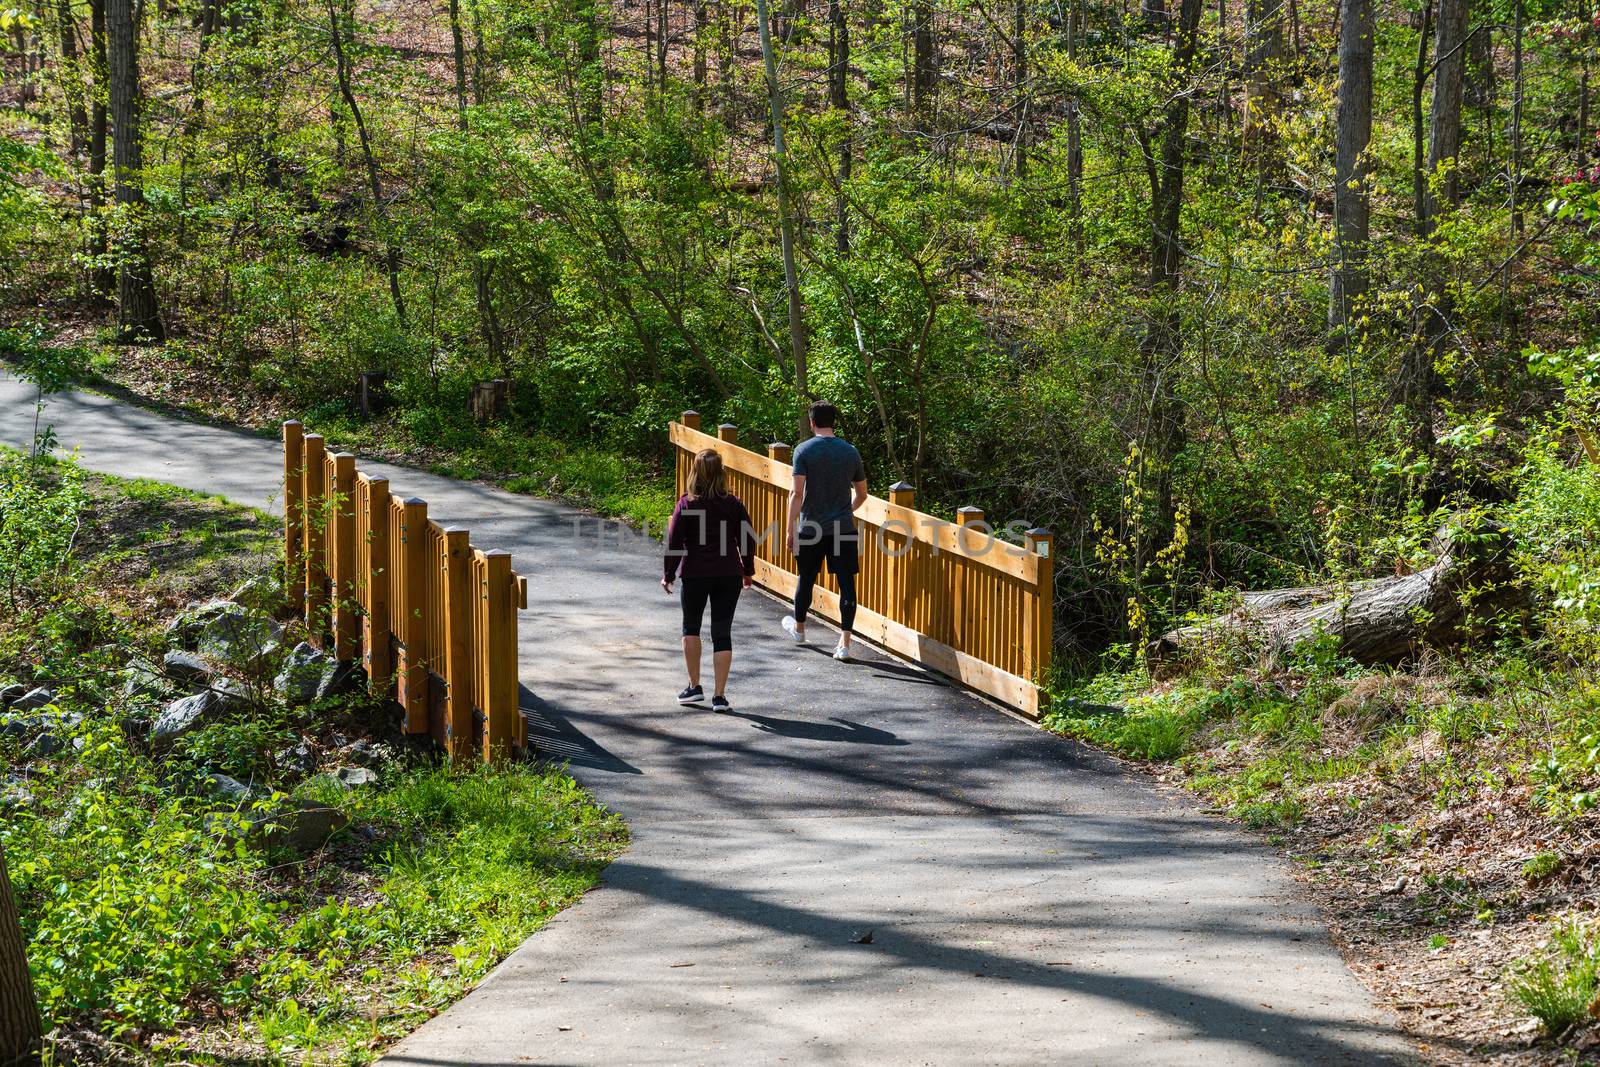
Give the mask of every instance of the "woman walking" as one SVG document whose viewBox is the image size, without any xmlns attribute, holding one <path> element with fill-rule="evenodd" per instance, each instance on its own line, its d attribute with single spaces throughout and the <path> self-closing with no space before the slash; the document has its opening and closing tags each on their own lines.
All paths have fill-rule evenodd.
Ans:
<svg viewBox="0 0 1600 1067">
<path fill-rule="evenodd" d="M 732 661 L 732 622 L 741 590 L 751 585 L 754 571 L 754 531 L 745 505 L 728 490 L 723 462 L 717 451 L 706 449 L 696 455 L 688 480 L 687 492 L 678 500 L 667 531 L 662 587 L 669 596 L 681 569 L 682 640 L 689 685 L 678 695 L 679 704 L 694 705 L 705 699 L 701 682 L 701 626 L 706 607 L 710 606 L 714 678 L 713 711 L 731 712 L 725 692 Z"/>
</svg>

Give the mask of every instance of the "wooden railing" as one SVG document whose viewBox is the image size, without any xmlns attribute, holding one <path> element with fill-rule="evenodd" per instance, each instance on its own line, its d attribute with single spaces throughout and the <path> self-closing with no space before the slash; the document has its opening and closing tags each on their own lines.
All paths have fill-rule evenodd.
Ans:
<svg viewBox="0 0 1600 1067">
<path fill-rule="evenodd" d="M 1051 664 L 1053 564 L 1049 531 L 1027 529 L 1018 545 L 993 536 L 978 508 L 962 508 L 954 522 L 914 510 L 914 488 L 901 482 L 890 489 L 890 499 L 872 497 L 855 513 L 863 536 L 854 632 L 1034 717 L 1044 709 L 1042 688 Z M 756 581 L 785 598 L 793 595 L 797 581 L 793 558 L 786 549 L 788 497 L 792 486 L 791 448 L 782 443 L 769 444 L 765 456 L 739 446 L 735 426 L 723 424 L 715 437 L 701 431 L 699 414 L 689 411 L 669 427 L 675 449 L 678 495 L 682 494 L 693 457 L 704 448 L 721 453 L 731 489 L 748 508 L 758 535 Z M 817 587 L 812 607 L 836 623 L 839 619 L 837 583 L 827 575 Z"/>
<path fill-rule="evenodd" d="M 527 606 L 526 580 L 512 572 L 510 553 L 475 549 L 466 530 L 430 521 L 424 500 L 391 496 L 388 480 L 358 472 L 351 453 L 328 454 L 322 436 L 304 433 L 299 421 L 283 423 L 286 587 L 292 603 L 301 605 L 313 641 L 341 661 L 362 660 L 373 694 L 395 700 L 403 710 L 406 733 L 431 734 L 453 761 L 502 759 L 524 748 L 525 732 L 518 701 L 517 610 Z"/>
</svg>

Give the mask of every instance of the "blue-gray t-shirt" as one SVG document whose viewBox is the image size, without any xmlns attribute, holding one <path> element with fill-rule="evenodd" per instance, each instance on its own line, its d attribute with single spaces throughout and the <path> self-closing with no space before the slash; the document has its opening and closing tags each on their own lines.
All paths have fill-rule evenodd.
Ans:
<svg viewBox="0 0 1600 1067">
<path fill-rule="evenodd" d="M 858 450 L 846 441 L 837 437 L 820 435 L 803 442 L 793 453 L 793 473 L 807 478 L 800 512 L 803 519 L 820 524 L 834 523 L 848 520 L 852 517 L 853 484 L 866 479 L 863 460 Z"/>
</svg>

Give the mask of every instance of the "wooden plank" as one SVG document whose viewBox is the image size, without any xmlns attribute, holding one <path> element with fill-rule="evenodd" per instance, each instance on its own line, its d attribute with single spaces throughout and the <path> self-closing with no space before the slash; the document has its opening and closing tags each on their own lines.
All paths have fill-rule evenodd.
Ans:
<svg viewBox="0 0 1600 1067">
<path fill-rule="evenodd" d="M 287 602 L 297 613 L 303 610 L 305 590 L 304 529 L 304 438 L 303 425 L 298 421 L 290 420 L 283 423 L 282 436 L 284 451 L 284 577 L 283 588 Z"/>
<path fill-rule="evenodd" d="M 891 503 L 879 497 L 870 496 L 855 515 L 866 525 L 880 529 L 889 526 L 890 532 L 906 533 L 940 553 L 961 556 L 983 567 L 998 571 L 1027 582 L 1036 582 L 1038 573 L 1036 558 L 1025 547 L 974 531 L 961 531 L 957 523 Z M 728 471 L 741 473 L 788 492 L 792 481 L 792 468 L 789 464 L 764 456 L 674 422 L 669 430 L 672 443 L 691 454 L 708 448 L 718 451 Z M 868 534 L 875 541 L 878 533 L 874 530 Z"/>
<path fill-rule="evenodd" d="M 996 699 L 1036 719 L 1041 711 L 1040 690 L 1032 681 L 1012 674 L 887 618 L 875 611 L 858 606 L 854 627 L 856 634 L 934 670 L 967 687 Z M 796 576 L 761 560 L 756 561 L 756 580 L 763 586 L 783 597 L 792 597 L 798 580 Z M 840 618 L 837 593 L 818 586 L 814 594 L 812 609 L 836 624 Z"/>
<path fill-rule="evenodd" d="M 446 688 L 445 747 L 452 763 L 464 762 L 472 758 L 474 697 L 473 630 L 471 615 L 473 609 L 472 554 L 468 531 L 457 526 L 444 530 L 440 565 L 444 578 L 445 643 L 439 666 Z"/>
<path fill-rule="evenodd" d="M 312 643 L 320 647 L 324 646 L 328 607 L 325 530 L 327 517 L 325 471 L 325 442 L 321 435 L 309 434 L 304 436 L 303 469 L 303 539 L 306 562 L 304 618 Z"/>
<path fill-rule="evenodd" d="M 332 457 L 334 476 L 330 496 L 332 502 L 330 515 L 331 531 L 329 542 L 331 553 L 332 612 L 335 658 L 341 661 L 356 659 L 360 629 L 356 590 L 355 487 L 355 456 L 349 453 L 340 453 Z"/>
<path fill-rule="evenodd" d="M 361 562 L 359 568 L 360 578 L 365 584 L 362 594 L 362 645 L 364 666 L 368 676 L 370 693 L 378 697 L 390 694 L 394 686 L 390 620 L 390 496 L 388 480 L 360 475 L 362 490 L 362 533 L 365 545 L 358 546 Z"/>
<path fill-rule="evenodd" d="M 482 688 L 476 694 L 485 718 L 484 759 L 496 763 L 510 757 L 525 744 L 518 698 L 516 619 L 510 554 L 503 551 L 477 552 L 479 565 L 479 626 Z"/>
<path fill-rule="evenodd" d="M 401 610 L 395 622 L 399 644 L 403 657 L 398 664 L 397 696 L 405 712 L 406 733 L 425 734 L 429 732 L 427 620 L 424 613 L 427 558 L 427 504 L 418 498 L 409 498 L 401 503 L 402 514 L 398 544 L 393 547 L 397 566 L 396 580 L 402 584 L 395 597 Z"/>
</svg>

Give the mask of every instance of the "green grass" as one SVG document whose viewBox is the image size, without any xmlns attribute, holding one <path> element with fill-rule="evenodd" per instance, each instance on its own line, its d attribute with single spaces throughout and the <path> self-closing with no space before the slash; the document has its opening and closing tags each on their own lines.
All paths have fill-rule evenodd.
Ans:
<svg viewBox="0 0 1600 1067">
<path fill-rule="evenodd" d="M 525 765 L 449 774 L 426 750 L 410 750 L 391 734 L 393 715 L 358 698 L 298 711 L 268 705 L 205 726 L 165 753 L 152 752 L 124 722 L 141 708 L 121 697 L 119 669 L 134 655 L 159 656 L 162 617 L 188 600 L 224 593 L 275 560 L 276 522 L 259 512 L 157 484 L 89 476 L 86 518 L 70 571 L 35 588 L 20 612 L 0 617 L 0 681 L 48 682 L 58 688 L 58 707 L 82 720 L 59 730 L 69 747 L 52 757 L 27 759 L 16 741 L 0 740 L 0 758 L 20 774 L 29 799 L 0 816 L 0 841 L 9 859 L 45 1022 L 65 1038 L 91 1031 L 129 1062 L 360 1063 L 465 992 L 524 938 L 587 890 L 626 842 L 626 828 L 562 772 Z M 277 780 L 270 753 L 302 737 L 326 753 L 345 743 L 338 735 L 387 737 L 394 748 L 374 789 L 329 792 L 326 782 Z M 264 845 L 248 826 L 288 798 L 337 805 L 351 824 L 310 858 Z M 254 804 L 241 812 L 206 788 L 209 772 L 226 773 L 260 788 Z"/>
<path fill-rule="evenodd" d="M 502 422 L 480 425 L 461 415 L 449 416 L 430 411 L 403 413 L 399 419 L 367 424 L 338 409 L 308 414 L 307 429 L 322 433 L 341 448 L 421 449 L 437 457 L 428 466 L 433 473 L 455 478 L 493 480 L 511 491 L 562 500 L 654 530 L 664 529 L 674 503 L 671 473 L 644 459 L 617 453 L 595 445 L 576 443 Z"/>
</svg>

